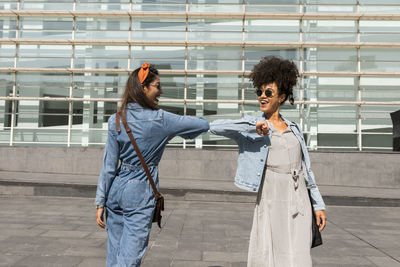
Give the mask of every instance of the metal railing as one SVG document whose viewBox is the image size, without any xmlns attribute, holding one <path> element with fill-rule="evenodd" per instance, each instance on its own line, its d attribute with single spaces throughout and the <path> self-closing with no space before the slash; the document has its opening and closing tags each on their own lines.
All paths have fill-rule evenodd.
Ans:
<svg viewBox="0 0 400 267">
<path fill-rule="evenodd" d="M 187 110 L 187 104 L 196 103 L 201 105 L 205 103 L 227 103 L 243 105 L 240 113 L 244 114 L 244 104 L 257 104 L 256 100 L 245 100 L 245 80 L 251 71 L 245 70 L 245 48 L 249 47 L 282 48 L 293 48 L 299 51 L 300 78 L 299 97 L 295 104 L 299 105 L 300 121 L 303 125 L 303 116 L 310 113 L 309 106 L 314 105 L 326 105 L 357 106 L 357 131 L 345 134 L 357 134 L 358 143 L 356 147 L 343 147 L 343 149 L 387 149 L 389 148 L 366 147 L 361 143 L 362 135 L 376 134 L 383 135 L 390 135 L 386 132 L 378 132 L 370 133 L 362 131 L 361 106 L 400 106 L 400 101 L 361 101 L 360 77 L 400 77 L 400 72 L 361 71 L 360 48 L 400 48 L 400 42 L 361 42 L 360 21 L 400 21 L 400 14 L 386 14 L 360 13 L 360 6 L 357 0 L 355 13 L 327 13 L 303 12 L 303 2 L 300 0 L 298 12 L 288 13 L 248 12 L 243 1 L 241 12 L 199 12 L 189 11 L 189 4 L 186 2 L 186 11 L 168 12 L 128 11 L 76 11 L 76 1 L 71 11 L 21 10 L 19 1 L 16 10 L 0 10 L 0 16 L 15 18 L 16 22 L 16 29 L 8 29 L 16 32 L 16 38 L 0 38 L 0 44 L 15 45 L 14 66 L 0 68 L 0 72 L 13 74 L 13 83 L 11 95 L 7 96 L 0 96 L 0 101 L 11 101 L 11 126 L 2 128 L 10 131 L 9 145 L 16 143 L 24 143 L 13 139 L 15 129 L 39 129 L 34 127 L 16 127 L 17 105 L 18 101 L 60 101 L 69 103 L 68 122 L 66 129 L 68 133 L 66 146 L 80 144 L 71 141 L 72 120 L 73 115 L 72 104 L 76 102 L 118 102 L 120 98 L 82 97 L 73 97 L 73 73 L 104 73 L 129 74 L 133 69 L 74 68 L 74 54 L 76 45 L 97 45 L 128 46 L 127 66 L 131 66 L 131 46 L 182 46 L 185 50 L 184 69 L 160 69 L 160 74 L 184 76 L 184 95 L 182 99 L 160 99 L 160 103 L 183 103 L 185 115 Z M 304 100 L 304 92 L 309 88 L 303 88 L 301 80 L 306 76 L 327 77 L 357 77 L 357 101 L 332 101 Z M 221 99 L 204 99 L 204 96 L 198 96 L 198 99 L 187 99 L 187 75 L 236 75 L 242 77 L 239 99 L 235 100 Z M 69 97 L 29 97 L 19 96 L 17 90 L 17 74 L 22 73 L 66 73 L 70 74 Z M 303 69 L 303 63 L 308 60 L 302 56 L 304 48 L 357 48 L 357 71 L 353 72 L 345 71 L 307 71 Z M 241 70 L 193 70 L 188 68 L 188 48 L 196 46 L 211 47 L 241 47 Z M 18 59 L 19 45 L 69 45 L 73 49 L 69 68 L 27 68 L 18 66 Z M 76 19 L 81 17 L 98 18 L 121 18 L 129 20 L 129 36 L 127 40 L 84 40 L 76 39 Z M 132 20 L 136 18 L 181 18 L 185 26 L 185 39 L 180 41 L 172 40 L 155 41 L 151 40 L 133 40 Z M 190 40 L 188 33 L 188 26 L 191 19 L 207 19 L 220 20 L 233 19 L 242 21 L 242 41 L 208 41 Z M 299 20 L 299 32 L 293 32 L 299 35 L 299 42 L 291 42 L 246 41 L 246 20 Z M 353 42 L 336 42 L 304 41 L 303 34 L 308 33 L 310 29 L 303 29 L 304 20 L 347 20 L 355 21 L 357 25 L 357 40 Z M 28 17 L 44 18 L 55 17 L 72 18 L 72 39 L 64 39 L 20 38 L 20 19 Z M 340 147 L 316 146 L 322 149 L 340 149 Z M 89 131 L 104 130 L 101 128 L 85 128 Z M 57 142 L 42 142 L 38 141 L 37 144 L 56 144 Z M 305 134 L 311 134 L 310 129 L 304 129 Z M 346 133 L 344 132 L 322 132 L 317 133 Z M 132 0 L 129 5 L 132 11 Z M 89 143 L 96 145 L 102 143 Z"/>
</svg>

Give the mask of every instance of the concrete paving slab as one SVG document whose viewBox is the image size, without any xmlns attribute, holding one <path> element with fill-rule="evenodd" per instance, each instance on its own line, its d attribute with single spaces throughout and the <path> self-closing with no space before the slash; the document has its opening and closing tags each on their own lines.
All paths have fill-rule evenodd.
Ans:
<svg viewBox="0 0 400 267">
<path fill-rule="evenodd" d="M 106 232 L 95 225 L 93 199 L 85 198 L 38 197 L 12 196 L 0 196 L 0 208 L 7 216 L 0 216 L 0 237 L 5 237 L 0 244 L 0 265 L 5 262 L 10 266 L 100 266 L 105 264 L 106 244 Z M 145 256 L 142 267 L 177 266 L 191 267 L 202 266 L 216 266 L 239 267 L 246 266 L 247 253 L 254 203 L 239 202 L 188 201 L 180 200 L 171 201 L 167 199 L 165 215 L 162 230 L 154 225 L 151 234 L 149 248 Z M 358 207 L 328 206 L 328 224 L 323 233 L 324 245 L 312 250 L 314 266 L 329 267 L 372 266 L 392 267 L 400 266 L 400 250 L 396 232 L 400 227 L 400 207 Z M 66 227 L 73 221 L 77 234 L 72 234 L 75 230 L 71 230 Z M 6 227 L 13 222 L 17 223 L 15 227 Z M 45 236 L 39 232 L 44 230 Z"/>
<path fill-rule="evenodd" d="M 76 266 L 78 267 L 84 267 L 105 266 L 106 257 L 102 257 L 98 255 L 97 255 L 97 257 L 91 258 L 85 258 L 81 263 Z"/>
</svg>

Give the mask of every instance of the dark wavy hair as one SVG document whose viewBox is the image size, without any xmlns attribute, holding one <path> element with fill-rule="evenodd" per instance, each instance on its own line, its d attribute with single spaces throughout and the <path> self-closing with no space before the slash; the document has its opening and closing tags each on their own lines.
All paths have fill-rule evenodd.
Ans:
<svg viewBox="0 0 400 267">
<path fill-rule="evenodd" d="M 255 88 L 261 88 L 262 85 L 271 83 L 275 82 L 277 86 L 279 91 L 279 95 L 285 94 L 286 96 L 285 100 L 280 104 L 282 105 L 289 97 L 289 102 L 293 105 L 294 101 L 293 92 L 293 87 L 296 85 L 299 74 L 296 66 L 292 61 L 283 59 L 279 57 L 271 56 L 263 57 L 258 64 L 255 65 L 252 70 L 250 76 L 250 80 L 252 81 Z"/>
<path fill-rule="evenodd" d="M 135 69 L 130 75 L 127 81 L 124 92 L 122 96 L 122 101 L 121 99 L 122 104 L 120 110 L 125 112 L 128 103 L 137 103 L 145 108 L 154 109 L 158 109 L 158 107 L 154 107 L 147 99 L 143 89 L 144 86 L 148 87 L 150 83 L 154 81 L 158 75 L 158 70 L 151 65 L 150 65 L 149 69 L 149 73 L 145 81 L 141 84 L 138 77 L 138 73 L 140 68 Z"/>
</svg>

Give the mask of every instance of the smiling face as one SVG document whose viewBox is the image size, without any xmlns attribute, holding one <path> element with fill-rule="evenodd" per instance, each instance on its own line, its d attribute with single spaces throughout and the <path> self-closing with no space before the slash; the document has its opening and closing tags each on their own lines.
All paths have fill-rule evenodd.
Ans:
<svg viewBox="0 0 400 267">
<path fill-rule="evenodd" d="M 262 95 L 258 96 L 258 101 L 260 105 L 260 109 L 263 113 L 268 114 L 272 114 L 276 112 L 279 112 L 279 109 L 281 104 L 285 99 L 285 94 L 279 95 L 279 91 L 277 86 L 275 82 L 267 84 L 263 84 L 259 90 L 261 90 L 261 94 Z M 272 91 L 269 93 L 265 91 L 267 91 Z M 270 96 L 266 96 L 270 94 Z"/>
<path fill-rule="evenodd" d="M 157 106 L 159 101 L 158 99 L 163 92 L 161 88 L 160 81 L 159 77 L 157 75 L 156 77 L 148 86 L 144 86 L 143 88 L 144 94 L 145 92 L 146 99 L 149 105 L 153 106 L 151 107 L 155 107 Z"/>
</svg>

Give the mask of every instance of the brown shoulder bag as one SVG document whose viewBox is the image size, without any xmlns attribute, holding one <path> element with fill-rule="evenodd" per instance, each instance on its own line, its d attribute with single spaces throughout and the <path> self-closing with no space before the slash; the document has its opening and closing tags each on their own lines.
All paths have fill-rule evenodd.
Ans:
<svg viewBox="0 0 400 267">
<path fill-rule="evenodd" d="M 149 181 L 152 187 L 153 192 L 156 199 L 156 205 L 154 213 L 152 222 L 157 222 L 158 225 L 161 229 L 161 211 L 164 211 L 164 198 L 158 191 L 155 184 L 151 174 L 146 163 L 134 138 L 130 128 L 125 118 L 125 114 L 121 112 L 117 112 L 116 115 L 116 124 L 117 132 L 120 132 L 119 116 L 120 117 L 123 123 L 125 129 L 136 152 L 137 156 L 138 156 L 145 171 Z"/>
</svg>

